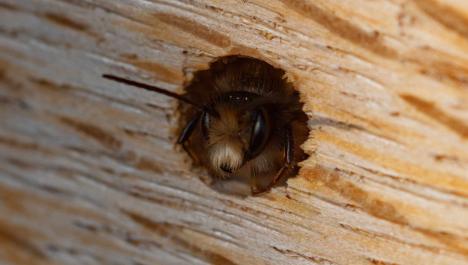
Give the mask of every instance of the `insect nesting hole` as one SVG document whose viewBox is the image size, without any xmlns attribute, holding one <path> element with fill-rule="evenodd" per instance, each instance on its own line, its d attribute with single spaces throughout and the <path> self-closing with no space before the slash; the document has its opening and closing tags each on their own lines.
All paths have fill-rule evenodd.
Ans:
<svg viewBox="0 0 468 265">
<path fill-rule="evenodd" d="M 178 140 L 193 160 L 195 165 L 205 168 L 210 178 L 203 179 L 215 189 L 221 192 L 240 195 L 246 195 L 263 193 L 278 185 L 284 185 L 287 179 L 297 173 L 298 168 L 297 163 L 306 158 L 300 146 L 308 136 L 307 118 L 302 109 L 298 93 L 286 79 L 284 71 L 273 67 L 267 63 L 253 58 L 233 56 L 220 59 L 211 64 L 209 69 L 195 73 L 193 80 L 186 88 L 184 97 L 194 104 L 180 104 L 181 117 L 180 122 L 180 136 Z"/>
</svg>

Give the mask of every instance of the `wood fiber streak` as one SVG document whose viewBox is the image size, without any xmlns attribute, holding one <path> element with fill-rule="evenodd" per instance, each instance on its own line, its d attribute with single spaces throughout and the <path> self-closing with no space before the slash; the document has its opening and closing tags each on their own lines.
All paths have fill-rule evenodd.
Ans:
<svg viewBox="0 0 468 265">
<path fill-rule="evenodd" d="M 160 20 L 169 25 L 174 26 L 194 36 L 194 37 L 203 39 L 213 44 L 222 48 L 226 48 L 230 45 L 230 41 L 229 37 L 222 33 L 214 30 L 208 27 L 198 23 L 195 21 L 180 17 L 178 17 L 168 14 L 155 14 L 155 17 Z"/>
<path fill-rule="evenodd" d="M 468 38 L 468 29 L 466 26 L 468 23 L 468 18 L 463 14 L 458 11 L 455 7 L 448 4 L 444 4 L 443 1 L 438 1 L 432 0 L 428 1 L 416 0 L 415 3 L 426 13 L 437 21 L 444 25 L 448 30 L 452 30 L 457 32 L 465 38 Z"/>
<path fill-rule="evenodd" d="M 389 57 L 393 58 L 398 56 L 397 51 L 385 45 L 380 38 L 378 31 L 371 32 L 367 32 L 354 25 L 352 21 L 338 17 L 326 11 L 315 5 L 311 1 L 301 0 L 282 0 L 286 7 L 291 9 L 302 15 L 315 21 L 323 26 L 335 34 L 350 41 L 351 42 L 364 47 L 375 53 L 385 57 Z"/>
<path fill-rule="evenodd" d="M 124 54 L 120 56 L 124 59 L 124 60 L 138 68 L 145 70 L 149 73 L 153 74 L 157 79 L 165 82 L 169 82 L 183 78 L 183 74 L 179 71 L 172 70 L 161 64 L 155 62 L 142 60 L 137 55 L 133 54 Z"/>
<path fill-rule="evenodd" d="M 100 128 L 96 126 L 79 121 L 70 118 L 64 117 L 60 117 L 59 120 L 63 123 L 73 128 L 79 132 L 94 139 L 100 143 L 105 147 L 112 150 L 117 150 L 121 148 L 122 143 L 114 137 L 113 137 L 111 133 L 107 132 Z"/>
<path fill-rule="evenodd" d="M 403 95 L 402 98 L 409 103 L 426 115 L 431 118 L 434 119 L 452 130 L 463 138 L 468 138 L 468 124 L 449 115 L 438 108 L 432 103 L 420 98 L 409 95 Z"/>
<path fill-rule="evenodd" d="M 468 4 L 457 0 L 353 1 L 298 0 L 154 1 L 0 0 L 0 264 L 7 264 L 305 264 L 360 264 L 377 265 L 430 264 L 468 264 Z M 174 100 L 140 89 L 110 82 L 101 78 L 102 74 L 113 74 L 153 84 L 180 94 L 198 71 L 207 69 L 216 58 L 229 55 L 252 56 L 283 69 L 300 94 L 308 119 L 309 137 L 302 147 L 309 157 L 303 161 L 298 175 L 288 180 L 287 185 L 255 197 L 239 198 L 219 193 L 206 185 L 204 171 L 192 167 L 188 156 L 176 144 L 180 113 Z"/>
<path fill-rule="evenodd" d="M 85 25 L 74 21 L 68 18 L 58 14 L 52 13 L 48 13 L 44 15 L 46 19 L 52 22 L 62 26 L 67 27 L 73 30 L 81 31 L 85 31 L 85 33 L 88 29 L 88 26 Z"/>
</svg>

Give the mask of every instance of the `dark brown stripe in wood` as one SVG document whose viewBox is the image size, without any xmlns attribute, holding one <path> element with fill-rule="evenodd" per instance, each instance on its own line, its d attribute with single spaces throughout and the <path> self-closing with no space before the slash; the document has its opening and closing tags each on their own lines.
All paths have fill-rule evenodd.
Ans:
<svg viewBox="0 0 468 265">
<path fill-rule="evenodd" d="M 287 7 L 304 16 L 312 19 L 337 35 L 365 48 L 376 54 L 386 57 L 397 57 L 399 52 L 385 45 L 382 40 L 378 31 L 375 31 L 371 33 L 366 32 L 355 25 L 346 20 L 326 12 L 317 6 L 313 4 L 313 1 L 293 0 L 281 0 Z"/>
<path fill-rule="evenodd" d="M 464 16 L 460 13 L 449 6 L 440 3 L 440 1 L 428 0 L 415 0 L 416 5 L 424 12 L 431 17 L 443 25 L 448 29 L 456 32 L 465 38 L 468 38 L 468 17 Z"/>
<path fill-rule="evenodd" d="M 125 211 L 125 214 L 129 217 L 135 222 L 141 225 L 145 228 L 161 236 L 186 249 L 196 256 L 207 261 L 211 264 L 218 265 L 238 265 L 229 259 L 219 254 L 209 251 L 209 249 L 198 245 L 189 238 L 183 238 L 180 233 L 184 230 L 184 226 L 169 223 L 165 222 L 164 223 L 158 222 L 153 221 L 148 218 L 136 213 L 128 211 Z"/>
<path fill-rule="evenodd" d="M 122 142 L 114 137 L 110 132 L 105 131 L 105 130 L 94 125 L 90 124 L 67 117 L 59 117 L 60 121 L 65 124 L 90 137 L 102 144 L 103 146 L 113 150 L 117 150 L 121 148 Z"/>
<path fill-rule="evenodd" d="M 459 135 L 464 138 L 468 138 L 468 125 L 462 121 L 450 116 L 437 107 L 434 103 L 421 99 L 411 95 L 405 94 L 407 95 L 401 95 L 401 98 L 405 100 L 406 102 L 410 104 L 429 117 L 437 121 L 450 129 Z"/>
<path fill-rule="evenodd" d="M 203 39 L 213 44 L 222 48 L 230 47 L 231 41 L 229 37 L 219 32 L 214 30 L 214 29 L 198 23 L 194 21 L 172 15 L 161 13 L 156 13 L 154 16 L 159 20 L 165 23 L 179 28 L 184 31 L 193 35 L 196 37 Z M 189 42 L 191 40 L 186 40 Z"/>
<path fill-rule="evenodd" d="M 88 26 L 85 25 L 81 23 L 79 23 L 59 14 L 53 13 L 46 13 L 44 16 L 46 19 L 56 24 L 78 31 L 82 31 L 86 32 L 88 30 Z"/>
</svg>

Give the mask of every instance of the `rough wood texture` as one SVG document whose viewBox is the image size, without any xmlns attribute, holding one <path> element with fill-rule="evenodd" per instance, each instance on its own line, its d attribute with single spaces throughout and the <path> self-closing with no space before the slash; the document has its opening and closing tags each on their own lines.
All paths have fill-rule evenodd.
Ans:
<svg viewBox="0 0 468 265">
<path fill-rule="evenodd" d="M 468 264 L 468 3 L 463 0 L 354 0 L 280 0 L 175 1 L 171 0 L 0 0 L 0 263 L 5 264 L 393 264 Z M 234 54 L 253 56 L 285 69 L 301 93 L 312 134 L 303 147 L 310 154 L 298 177 L 289 180 L 288 187 L 277 188 L 262 196 L 239 199 L 219 194 L 203 184 L 191 168 L 187 156 L 175 146 L 176 102 L 155 94 L 100 79 L 100 73 L 113 73 L 181 92 L 195 71 L 206 68 L 217 57 Z"/>
</svg>

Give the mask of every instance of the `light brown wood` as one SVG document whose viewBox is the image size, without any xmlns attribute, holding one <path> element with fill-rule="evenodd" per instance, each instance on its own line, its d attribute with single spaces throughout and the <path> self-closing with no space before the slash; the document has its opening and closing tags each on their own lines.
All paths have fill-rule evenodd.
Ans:
<svg viewBox="0 0 468 265">
<path fill-rule="evenodd" d="M 353 1 L 297 0 L 228 0 L 224 1 L 122 0 L 0 0 L 0 264 L 380 264 L 468 264 L 468 3 L 463 0 L 357 0 Z M 258 197 L 234 198 L 215 192 L 199 180 L 200 173 L 192 169 L 187 155 L 175 145 L 177 122 L 177 103 L 163 96 L 103 80 L 101 73 L 111 73 L 150 83 L 180 93 L 197 70 L 204 69 L 216 58 L 234 54 L 252 56 L 284 69 L 300 93 L 309 119 L 310 137 L 303 147 L 310 156 L 302 165 L 301 174 L 289 180 L 287 187 L 280 187 Z"/>
</svg>

